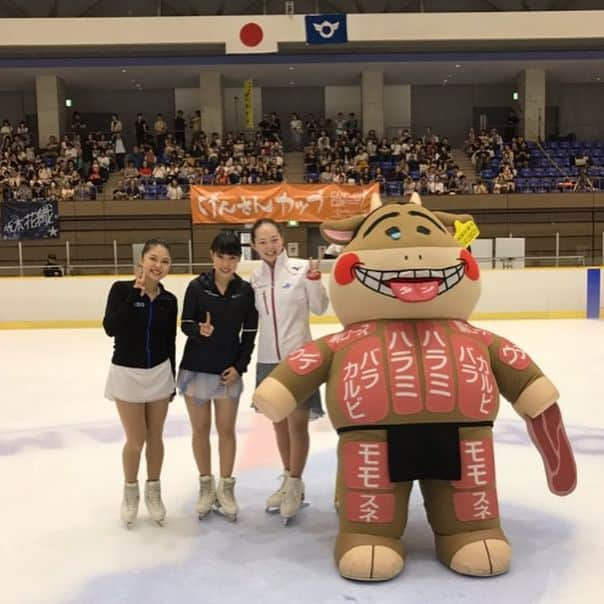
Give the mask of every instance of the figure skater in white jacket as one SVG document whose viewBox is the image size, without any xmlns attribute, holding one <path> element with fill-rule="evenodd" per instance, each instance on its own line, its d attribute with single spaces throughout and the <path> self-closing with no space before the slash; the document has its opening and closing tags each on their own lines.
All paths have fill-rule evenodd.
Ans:
<svg viewBox="0 0 604 604">
<path fill-rule="evenodd" d="M 252 246 L 262 260 L 262 264 L 254 272 L 250 281 L 254 290 L 259 319 L 259 331 L 257 343 L 257 383 L 261 382 L 281 360 L 312 338 L 309 323 L 309 313 L 323 314 L 328 306 L 328 296 L 322 283 L 319 267 L 320 259 L 305 260 L 289 258 L 284 249 L 284 239 L 279 225 L 271 219 L 264 218 L 255 222 L 251 229 Z M 266 511 L 279 511 L 285 522 L 296 515 L 304 498 L 304 487 L 302 476 L 309 450 L 308 419 L 323 416 L 323 411 L 320 394 L 318 389 L 286 419 L 274 425 L 277 444 L 284 469 L 282 485 L 266 501 Z"/>
</svg>

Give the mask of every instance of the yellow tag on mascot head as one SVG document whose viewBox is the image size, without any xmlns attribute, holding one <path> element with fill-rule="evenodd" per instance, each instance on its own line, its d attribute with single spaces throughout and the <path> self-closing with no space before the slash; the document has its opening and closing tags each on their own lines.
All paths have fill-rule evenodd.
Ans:
<svg viewBox="0 0 604 604">
<path fill-rule="evenodd" d="M 477 577 L 507 572 L 512 551 L 500 524 L 495 478 L 492 431 L 501 393 L 526 421 L 529 434 L 542 456 L 550 489 L 559 496 L 572 492 L 576 483 L 575 463 L 557 404 L 558 391 L 526 353 L 507 339 L 470 325 L 467 321 L 480 296 L 480 270 L 474 257 L 452 233 L 456 221 L 468 223 L 472 217 L 429 211 L 423 206 L 415 193 L 409 203 L 382 205 L 376 195 L 368 215 L 323 223 L 321 230 L 326 240 L 345 246 L 331 271 L 330 292 L 332 306 L 345 329 L 306 344 L 283 361 L 258 387 L 252 399 L 272 421 L 280 421 L 324 382 L 330 420 L 339 434 L 337 490 L 336 496 L 340 525 L 335 547 L 335 561 L 343 578 L 372 581 L 393 579 L 403 568 L 405 555 L 401 539 L 407 519 L 408 505 L 413 480 L 419 481 L 439 560 L 454 571 Z"/>
</svg>

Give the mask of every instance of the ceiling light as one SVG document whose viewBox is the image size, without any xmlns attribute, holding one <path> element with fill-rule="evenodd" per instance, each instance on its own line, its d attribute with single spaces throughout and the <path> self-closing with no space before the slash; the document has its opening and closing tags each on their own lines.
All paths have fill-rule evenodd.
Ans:
<svg viewBox="0 0 604 604">
<path fill-rule="evenodd" d="M 292 71 L 296 68 L 293 66 L 289 66 L 289 70 Z"/>
<path fill-rule="evenodd" d="M 461 68 L 461 64 L 456 64 L 455 67 L 457 68 Z"/>
<path fill-rule="evenodd" d="M 122 69 L 121 71 L 122 73 L 126 73 L 127 71 L 127 69 Z"/>
<path fill-rule="evenodd" d="M 599 81 L 602 79 L 600 77 L 596 77 L 596 80 Z"/>
<path fill-rule="evenodd" d="M 296 83 L 294 81 L 290 81 L 289 84 L 289 85 L 293 85 Z"/>
</svg>

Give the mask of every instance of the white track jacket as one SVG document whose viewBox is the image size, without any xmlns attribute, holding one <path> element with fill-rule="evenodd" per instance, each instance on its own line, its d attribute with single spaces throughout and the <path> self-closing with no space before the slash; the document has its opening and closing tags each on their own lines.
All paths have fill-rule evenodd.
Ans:
<svg viewBox="0 0 604 604">
<path fill-rule="evenodd" d="M 307 279 L 308 261 L 295 258 L 291 260 L 284 251 L 278 257 L 273 268 L 265 261 L 254 271 L 250 280 L 255 293 L 255 301 L 259 319 L 259 333 L 257 343 L 257 362 L 262 363 L 275 363 L 279 362 L 301 345 L 312 339 L 309 323 L 310 312 L 320 315 L 326 311 L 329 303 L 326 291 L 321 281 Z"/>
</svg>

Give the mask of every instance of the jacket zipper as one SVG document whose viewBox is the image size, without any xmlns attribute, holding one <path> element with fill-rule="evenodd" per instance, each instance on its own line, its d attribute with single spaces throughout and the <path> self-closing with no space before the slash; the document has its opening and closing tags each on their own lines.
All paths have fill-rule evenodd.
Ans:
<svg viewBox="0 0 604 604">
<path fill-rule="evenodd" d="M 153 312 L 153 301 L 150 300 L 148 318 L 147 322 L 146 335 L 146 346 L 147 364 L 147 368 L 151 368 L 151 360 L 150 337 L 150 331 Z"/>
<path fill-rule="evenodd" d="M 262 294 L 266 314 L 269 315 L 270 313 L 268 306 L 266 295 L 266 293 L 264 290 Z"/>
<path fill-rule="evenodd" d="M 279 345 L 278 329 L 277 324 L 276 314 L 275 291 L 274 266 L 271 266 L 271 303 L 273 315 L 273 324 L 274 328 L 275 344 L 277 356 L 279 361 L 281 360 L 281 355 Z"/>
</svg>

